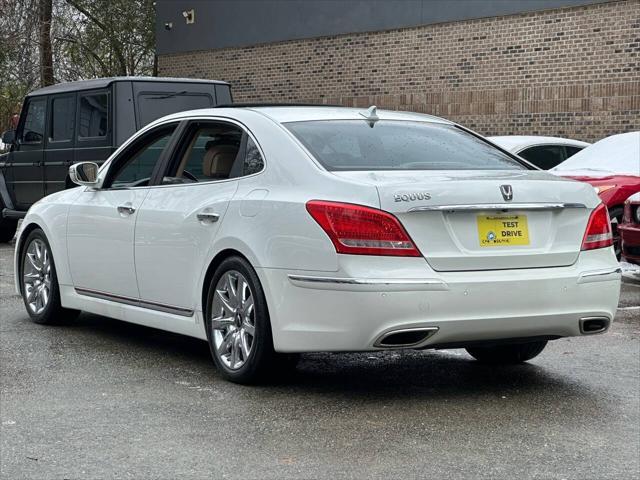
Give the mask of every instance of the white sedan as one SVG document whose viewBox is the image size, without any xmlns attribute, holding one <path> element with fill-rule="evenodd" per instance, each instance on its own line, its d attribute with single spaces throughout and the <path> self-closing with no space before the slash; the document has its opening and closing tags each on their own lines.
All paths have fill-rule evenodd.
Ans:
<svg viewBox="0 0 640 480">
<path fill-rule="evenodd" d="M 508 151 L 518 155 L 538 167 L 544 170 L 548 170 L 562 163 L 567 159 L 590 145 L 589 143 L 577 140 L 557 137 L 537 136 L 495 136 L 487 138 L 494 143 Z"/>
<path fill-rule="evenodd" d="M 540 353 L 550 339 L 606 332 L 615 314 L 620 286 L 620 271 L 613 252 L 608 214 L 591 186 L 534 170 L 518 158 L 502 152 L 477 134 L 443 119 L 411 113 L 327 107 L 244 107 L 188 111 L 165 117 L 147 126 L 117 150 L 98 171 L 97 165 L 85 162 L 71 166 L 70 178 L 82 187 L 53 194 L 36 203 L 26 215 L 17 239 L 15 262 L 16 286 L 33 321 L 54 324 L 81 310 L 208 340 L 215 364 L 227 379 L 249 383 L 292 362 L 296 353 L 316 351 L 364 351 L 406 348 L 465 348 L 477 360 L 500 363 L 527 361 Z"/>
</svg>

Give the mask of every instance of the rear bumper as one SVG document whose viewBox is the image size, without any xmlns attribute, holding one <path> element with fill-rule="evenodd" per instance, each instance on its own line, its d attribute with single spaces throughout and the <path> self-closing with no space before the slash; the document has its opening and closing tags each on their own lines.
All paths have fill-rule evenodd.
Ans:
<svg viewBox="0 0 640 480">
<path fill-rule="evenodd" d="M 580 319 L 596 317 L 612 321 L 617 307 L 620 285 L 620 270 L 611 249 L 582 252 L 574 265 L 560 268 L 442 273 L 433 271 L 423 259 L 340 256 L 341 269 L 330 276 L 325 272 L 291 271 L 279 269 L 258 269 L 270 309 L 275 349 L 282 352 L 329 351 L 363 351 L 381 349 L 379 340 L 390 332 L 415 328 L 429 330 L 428 338 L 410 346 L 415 348 L 516 338 L 543 337 L 552 338 L 581 335 Z"/>
<path fill-rule="evenodd" d="M 621 224 L 618 228 L 621 237 L 622 249 L 622 255 L 629 261 L 640 264 L 640 225 L 630 224 Z"/>
</svg>

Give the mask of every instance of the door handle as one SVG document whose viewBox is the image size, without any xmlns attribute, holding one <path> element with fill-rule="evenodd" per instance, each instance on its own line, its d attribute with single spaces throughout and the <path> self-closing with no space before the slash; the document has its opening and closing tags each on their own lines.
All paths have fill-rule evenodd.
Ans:
<svg viewBox="0 0 640 480">
<path fill-rule="evenodd" d="M 137 210 L 134 208 L 129 204 L 125 204 L 117 207 L 118 212 L 121 214 L 131 215 L 132 214 Z"/>
<path fill-rule="evenodd" d="M 214 223 L 218 221 L 220 216 L 216 213 L 207 211 L 206 210 L 202 212 L 197 214 L 196 216 L 198 220 L 199 221 L 203 223 Z"/>
</svg>

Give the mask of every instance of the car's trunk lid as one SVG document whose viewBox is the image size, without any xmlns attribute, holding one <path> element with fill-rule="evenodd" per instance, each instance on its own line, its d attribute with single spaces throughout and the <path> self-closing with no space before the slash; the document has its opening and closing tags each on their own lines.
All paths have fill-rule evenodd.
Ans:
<svg viewBox="0 0 640 480">
<path fill-rule="evenodd" d="M 591 185 L 565 180 L 540 171 L 377 171 L 373 172 L 335 172 L 337 176 L 375 185 L 379 193 L 380 208 L 397 216 L 430 265 L 437 271 L 463 271 L 568 266 L 577 260 L 590 211 L 599 202 Z M 506 199 L 510 190 L 512 194 L 511 200 Z"/>
</svg>

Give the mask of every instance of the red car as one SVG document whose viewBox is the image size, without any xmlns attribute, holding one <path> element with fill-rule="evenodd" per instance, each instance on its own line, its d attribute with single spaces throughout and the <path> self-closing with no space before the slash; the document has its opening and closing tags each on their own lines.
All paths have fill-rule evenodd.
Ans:
<svg viewBox="0 0 640 480">
<path fill-rule="evenodd" d="M 623 134 L 610 136 L 593 144 L 574 155 L 553 169 L 552 172 L 563 176 L 590 183 L 596 190 L 603 202 L 607 206 L 612 225 L 615 252 L 619 259 L 621 255 L 620 234 L 618 229 L 623 217 L 625 200 L 632 195 L 640 192 L 640 132 L 631 132 Z"/>
<path fill-rule="evenodd" d="M 621 238 L 622 255 L 631 263 L 640 264 L 640 194 L 634 194 L 625 203 L 623 221 L 619 226 L 619 230 Z"/>
</svg>

